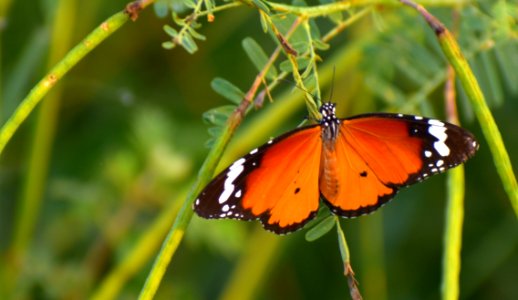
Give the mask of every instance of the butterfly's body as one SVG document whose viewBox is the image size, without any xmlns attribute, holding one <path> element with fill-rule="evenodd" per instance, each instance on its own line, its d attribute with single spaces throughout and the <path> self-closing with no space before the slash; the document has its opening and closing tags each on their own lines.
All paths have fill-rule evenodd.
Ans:
<svg viewBox="0 0 518 300">
<path fill-rule="evenodd" d="M 346 217 L 353 217 L 374 211 L 393 197 L 399 188 L 412 184 L 464 162 L 476 152 L 478 145 L 473 136 L 462 128 L 433 119 L 399 114 L 367 114 L 345 119 L 336 118 L 334 104 L 326 103 L 321 108 L 322 120 L 317 124 L 297 129 L 281 136 L 252 151 L 215 177 L 200 194 L 193 207 L 197 214 L 206 218 L 232 218 L 244 220 L 259 219 L 265 228 L 276 233 L 287 233 L 300 228 L 315 216 L 318 210 L 320 195 L 335 214 Z"/>
</svg>

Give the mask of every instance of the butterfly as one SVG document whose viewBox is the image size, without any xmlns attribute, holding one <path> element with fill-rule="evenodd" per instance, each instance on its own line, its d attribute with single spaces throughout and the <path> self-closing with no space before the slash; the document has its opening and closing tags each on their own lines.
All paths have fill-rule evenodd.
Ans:
<svg viewBox="0 0 518 300">
<path fill-rule="evenodd" d="M 309 221 L 315 217 L 320 205 L 320 196 L 334 214 L 344 217 L 354 217 L 372 212 L 393 198 L 400 188 L 413 184 L 465 162 L 474 155 L 479 146 L 472 133 L 455 125 L 437 120 L 418 116 L 387 113 L 375 113 L 359 115 L 344 119 L 335 117 L 335 103 L 324 103 L 320 108 L 322 119 L 316 124 L 296 129 L 269 141 L 236 161 L 214 178 L 201 192 L 193 204 L 194 211 L 201 217 L 211 219 L 229 218 L 243 220 L 260 220 L 264 228 L 277 234 L 286 234 L 301 228 Z"/>
</svg>

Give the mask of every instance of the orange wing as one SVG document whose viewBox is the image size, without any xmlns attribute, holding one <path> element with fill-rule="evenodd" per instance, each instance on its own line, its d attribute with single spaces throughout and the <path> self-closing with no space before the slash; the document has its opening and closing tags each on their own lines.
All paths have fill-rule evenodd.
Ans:
<svg viewBox="0 0 518 300">
<path fill-rule="evenodd" d="M 320 126 L 316 125 L 296 130 L 285 134 L 252 151 L 247 155 L 235 162 L 228 168 L 218 175 L 202 192 L 194 204 L 194 210 L 199 216 L 207 218 L 231 218 L 243 220 L 259 219 L 265 228 L 279 234 L 293 231 L 301 227 L 316 215 L 319 204 L 319 194 L 318 183 L 321 149 Z"/>
<path fill-rule="evenodd" d="M 440 173 L 465 161 L 476 152 L 478 145 L 471 133 L 455 125 L 421 117 L 396 114 L 367 114 L 340 121 L 340 128 L 334 147 L 324 147 L 321 167 L 320 190 L 333 212 L 346 217 L 352 217 L 374 211 L 393 197 L 399 188 L 421 181 L 431 175 Z"/>
</svg>

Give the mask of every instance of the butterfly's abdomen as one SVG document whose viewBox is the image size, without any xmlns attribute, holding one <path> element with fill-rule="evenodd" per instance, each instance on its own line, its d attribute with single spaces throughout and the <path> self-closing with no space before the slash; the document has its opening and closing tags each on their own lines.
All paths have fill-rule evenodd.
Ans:
<svg viewBox="0 0 518 300">
<path fill-rule="evenodd" d="M 324 142 L 323 144 L 321 158 L 321 163 L 319 181 L 319 186 L 321 193 L 323 190 L 327 198 L 336 198 L 339 192 L 340 187 L 338 177 L 339 179 L 338 172 L 339 172 L 338 167 L 339 165 L 336 157 L 336 153 L 334 150 L 334 146 L 330 147 L 329 143 Z"/>
</svg>

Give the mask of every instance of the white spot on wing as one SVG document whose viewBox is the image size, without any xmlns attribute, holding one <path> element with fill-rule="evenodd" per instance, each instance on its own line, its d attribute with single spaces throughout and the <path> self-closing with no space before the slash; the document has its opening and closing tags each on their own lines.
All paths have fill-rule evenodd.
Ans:
<svg viewBox="0 0 518 300">
<path fill-rule="evenodd" d="M 439 160 L 436 162 L 436 166 L 439 167 L 441 167 L 444 163 L 444 161 L 443 160 Z"/>
<path fill-rule="evenodd" d="M 226 202 L 232 194 L 235 188 L 234 182 L 237 177 L 241 174 L 244 169 L 243 165 L 246 159 L 242 158 L 232 164 L 229 169 L 227 173 L 227 178 L 224 183 L 224 189 L 218 200 L 219 203 L 222 204 Z"/>
<path fill-rule="evenodd" d="M 254 154 L 258 152 L 258 148 L 253 149 L 252 152 L 251 150 L 249 154 L 253 155 Z"/>
<path fill-rule="evenodd" d="M 198 206 L 200 202 L 198 198 L 197 200 L 196 198 L 195 205 Z"/>
<path fill-rule="evenodd" d="M 417 120 L 421 120 L 424 118 L 421 116 L 414 116 L 414 119 Z"/>
<path fill-rule="evenodd" d="M 242 190 L 238 190 L 235 194 L 235 196 L 236 198 L 240 198 L 242 194 Z"/>
<path fill-rule="evenodd" d="M 428 131 L 431 135 L 438 139 L 438 141 L 434 142 L 434 147 L 435 149 L 439 154 L 440 155 L 444 157 L 449 155 L 450 151 L 449 147 L 445 144 L 446 138 L 447 140 L 446 128 L 443 123 L 437 120 L 429 120 L 428 123 L 432 126 L 429 126 Z"/>
<path fill-rule="evenodd" d="M 432 156 L 432 152 L 427 150 L 425 151 L 424 152 L 425 157 L 430 158 Z"/>
<path fill-rule="evenodd" d="M 438 120 L 434 119 L 430 119 L 429 121 L 428 119 L 428 123 L 431 125 L 440 127 L 444 127 L 445 124 L 442 122 Z"/>
<path fill-rule="evenodd" d="M 229 209 L 230 208 L 228 204 L 226 204 L 222 207 L 222 211 L 225 212 L 227 212 Z"/>
</svg>

